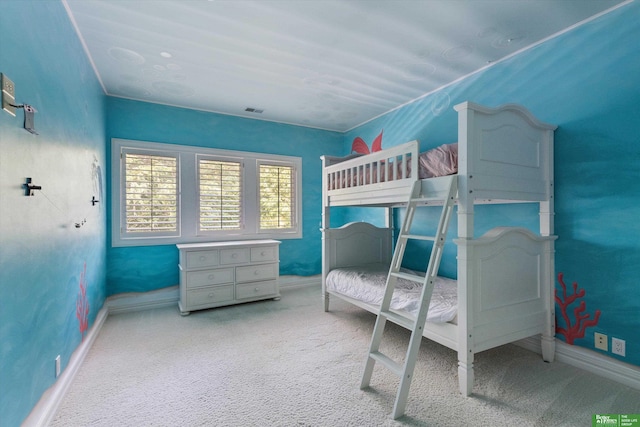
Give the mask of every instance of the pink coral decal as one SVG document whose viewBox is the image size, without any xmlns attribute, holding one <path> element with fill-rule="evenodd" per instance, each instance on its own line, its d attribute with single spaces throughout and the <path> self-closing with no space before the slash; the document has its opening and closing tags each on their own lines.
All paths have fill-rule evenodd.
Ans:
<svg viewBox="0 0 640 427">
<path fill-rule="evenodd" d="M 563 273 L 558 273 L 558 280 L 563 289 L 562 300 L 558 295 L 558 290 L 556 290 L 554 298 L 559 307 L 566 325 L 565 329 L 556 325 L 556 333 L 564 336 L 567 343 L 572 345 L 576 338 L 584 338 L 586 328 L 594 326 L 598 323 L 601 311 L 596 309 L 594 318 L 589 320 L 590 314 L 584 313 L 586 309 L 586 304 L 584 300 L 580 301 L 579 305 L 573 309 L 573 316 L 576 324 L 572 324 L 572 319 L 570 319 L 568 311 L 569 306 L 579 298 L 583 298 L 587 292 L 583 289 L 579 290 L 577 282 L 573 282 L 573 295 L 567 295 L 567 287 L 563 279 Z"/>
<path fill-rule="evenodd" d="M 361 137 L 357 137 L 353 139 L 352 145 L 351 152 L 362 154 L 368 154 L 374 152 L 380 151 L 382 148 L 382 140 L 383 130 L 381 130 L 380 134 L 375 138 L 371 146 L 371 151 L 367 144 Z"/>
<path fill-rule="evenodd" d="M 80 291 L 77 297 L 76 306 L 76 316 L 79 322 L 79 328 L 83 341 L 84 339 L 84 335 L 88 327 L 88 322 L 89 306 L 86 294 L 86 261 L 84 264 L 83 271 L 81 274 L 79 284 Z"/>
</svg>

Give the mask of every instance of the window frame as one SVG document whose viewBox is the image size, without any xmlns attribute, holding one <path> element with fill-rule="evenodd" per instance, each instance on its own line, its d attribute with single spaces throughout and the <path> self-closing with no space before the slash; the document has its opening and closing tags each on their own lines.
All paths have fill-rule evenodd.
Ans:
<svg viewBox="0 0 640 427">
<path fill-rule="evenodd" d="M 218 149 L 214 148 L 112 138 L 111 143 L 111 247 L 164 245 L 213 241 L 263 239 L 293 239 L 302 238 L 302 157 Z M 124 226 L 124 171 L 122 155 L 123 150 L 134 151 L 138 154 L 176 155 L 178 160 L 178 232 L 170 236 L 165 233 L 148 233 L 144 236 L 140 235 L 132 236 L 128 233 L 122 233 L 120 228 Z M 239 230 L 200 231 L 199 204 L 198 158 L 209 158 L 240 160 L 242 164 L 242 192 L 243 227 Z M 260 229 L 259 188 L 259 164 L 268 164 L 292 166 L 295 172 L 294 209 L 296 221 L 292 229 Z"/>
</svg>

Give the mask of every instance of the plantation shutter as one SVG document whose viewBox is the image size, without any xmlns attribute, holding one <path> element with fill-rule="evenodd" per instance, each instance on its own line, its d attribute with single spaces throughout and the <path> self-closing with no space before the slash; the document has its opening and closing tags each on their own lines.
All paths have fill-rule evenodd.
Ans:
<svg viewBox="0 0 640 427">
<path fill-rule="evenodd" d="M 208 231 L 240 230 L 243 226 L 242 203 L 242 162 L 199 158 L 198 163 L 199 198 L 199 231 Z"/>
<path fill-rule="evenodd" d="M 294 167 L 289 165 L 259 164 L 259 227 L 261 231 L 278 229 L 278 230 L 295 228 L 296 223 L 296 184 L 295 180 L 296 172 Z"/>
<path fill-rule="evenodd" d="M 153 235 L 175 235 L 178 231 L 178 157 L 174 155 L 138 153 L 123 151 L 122 156 L 124 167 L 124 182 L 123 189 L 125 209 L 124 210 L 124 233 L 149 233 Z"/>
</svg>

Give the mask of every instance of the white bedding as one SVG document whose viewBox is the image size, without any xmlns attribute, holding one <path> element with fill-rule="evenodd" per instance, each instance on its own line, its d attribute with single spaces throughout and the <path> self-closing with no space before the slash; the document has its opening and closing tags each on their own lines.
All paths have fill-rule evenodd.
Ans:
<svg viewBox="0 0 640 427">
<path fill-rule="evenodd" d="M 382 264 L 371 264 L 364 266 L 334 269 L 328 273 L 326 280 L 326 287 L 328 291 L 332 291 L 376 306 L 380 305 L 383 297 L 389 266 Z M 455 280 L 441 277 L 437 277 L 426 321 L 442 323 L 453 321 L 457 314 L 457 284 Z M 421 294 L 422 284 L 403 279 L 398 279 L 391 304 L 391 309 L 405 311 L 416 317 L 419 308 L 419 301 Z M 423 276 L 422 274 L 408 270 L 402 269 L 406 273 L 410 273 Z"/>
</svg>

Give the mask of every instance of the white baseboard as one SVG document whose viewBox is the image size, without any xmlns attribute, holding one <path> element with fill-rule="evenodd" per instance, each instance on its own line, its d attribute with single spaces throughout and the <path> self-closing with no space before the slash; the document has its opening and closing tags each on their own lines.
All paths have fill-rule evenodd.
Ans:
<svg viewBox="0 0 640 427">
<path fill-rule="evenodd" d="M 135 293 L 124 293 L 115 295 L 108 297 L 105 304 L 108 308 L 109 314 L 113 314 L 143 310 L 164 307 L 172 305 L 177 305 L 179 298 L 179 292 L 178 285 L 169 287 L 147 292 Z"/>
<path fill-rule="evenodd" d="M 22 424 L 22 427 L 47 427 L 54 418 L 59 407 L 81 366 L 85 358 L 93 344 L 106 320 L 108 315 L 108 309 L 104 306 L 99 312 L 92 326 L 85 336 L 82 342 L 73 353 L 67 366 L 52 386 L 44 392 L 40 399 L 29 415 Z"/>
<path fill-rule="evenodd" d="M 107 298 L 106 305 L 110 314 L 114 314 L 128 312 L 164 307 L 172 305 L 177 305 L 179 298 L 179 289 L 177 285 L 152 291 L 140 293 L 124 293 L 111 296 Z M 321 275 L 309 276 L 302 276 L 286 275 L 280 277 L 280 289 L 289 289 L 308 286 L 321 285 Z"/>
<path fill-rule="evenodd" d="M 559 361 L 631 387 L 640 390 L 640 367 L 622 362 L 618 360 L 588 349 L 567 344 L 556 339 L 556 347 L 555 360 Z M 531 337 L 514 343 L 522 347 L 541 354 L 541 342 L 540 337 Z"/>
<path fill-rule="evenodd" d="M 321 275 L 307 276 L 302 276 L 287 275 L 283 276 L 280 276 L 280 289 L 289 289 L 310 286 L 321 286 Z"/>
</svg>

